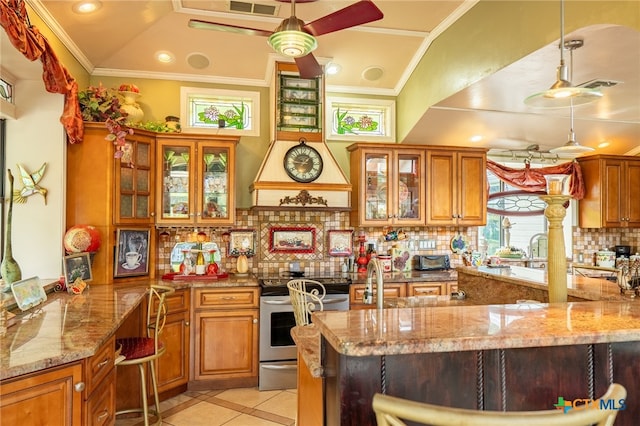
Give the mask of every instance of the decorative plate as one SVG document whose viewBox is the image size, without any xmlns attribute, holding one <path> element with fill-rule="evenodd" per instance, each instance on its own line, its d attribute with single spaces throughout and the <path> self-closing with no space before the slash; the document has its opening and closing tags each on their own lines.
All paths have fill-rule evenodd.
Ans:
<svg viewBox="0 0 640 426">
<path fill-rule="evenodd" d="M 456 253 L 461 254 L 467 251 L 468 245 L 468 241 L 464 239 L 464 237 L 460 234 L 458 234 L 451 239 L 450 244 L 451 250 Z"/>
</svg>

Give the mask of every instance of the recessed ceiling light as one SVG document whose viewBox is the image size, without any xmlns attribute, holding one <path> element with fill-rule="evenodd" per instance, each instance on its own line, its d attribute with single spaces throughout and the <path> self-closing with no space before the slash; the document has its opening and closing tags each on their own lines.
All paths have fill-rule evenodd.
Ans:
<svg viewBox="0 0 640 426">
<path fill-rule="evenodd" d="M 173 62 L 175 58 L 173 54 L 171 52 L 165 51 L 157 51 L 155 55 L 156 59 L 160 62 L 165 63 L 169 63 Z"/>
<path fill-rule="evenodd" d="M 483 139 L 482 135 L 475 135 L 470 138 L 470 141 L 475 143 L 479 142 Z"/>
<path fill-rule="evenodd" d="M 338 74 L 341 70 L 341 66 L 339 64 L 331 62 L 332 63 L 327 64 L 325 71 L 327 75 L 334 75 Z"/>
<path fill-rule="evenodd" d="M 102 3 L 98 0 L 84 0 L 74 4 L 72 7 L 72 10 L 77 13 L 84 14 L 90 13 L 95 11 L 102 7 Z"/>
</svg>

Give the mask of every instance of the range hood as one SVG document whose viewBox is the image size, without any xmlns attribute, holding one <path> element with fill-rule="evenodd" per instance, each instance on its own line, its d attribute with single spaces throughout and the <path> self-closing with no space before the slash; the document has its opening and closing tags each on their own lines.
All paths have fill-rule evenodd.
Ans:
<svg viewBox="0 0 640 426">
<path fill-rule="evenodd" d="M 289 149 L 301 143 L 299 141 L 281 140 L 273 140 L 270 145 L 256 177 L 250 187 L 253 208 L 285 209 L 292 210 L 351 210 L 351 185 L 324 141 L 315 142 L 305 141 L 306 145 L 313 148 L 319 152 L 323 161 L 322 171 L 319 177 L 312 182 L 306 183 L 297 182 L 287 175 L 284 166 L 284 157 Z"/>
</svg>

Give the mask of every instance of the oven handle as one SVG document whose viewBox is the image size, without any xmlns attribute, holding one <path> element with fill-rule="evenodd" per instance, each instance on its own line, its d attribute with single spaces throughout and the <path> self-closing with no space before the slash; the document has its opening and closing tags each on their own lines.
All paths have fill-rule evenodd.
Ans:
<svg viewBox="0 0 640 426">
<path fill-rule="evenodd" d="M 281 370 L 293 370 L 297 369 L 297 364 L 274 365 L 273 365 L 268 364 L 264 364 L 260 367 L 264 369 Z"/>
<path fill-rule="evenodd" d="M 284 300 L 263 300 L 263 303 L 271 305 L 291 305 L 290 299 L 285 299 L 287 300 L 282 299 Z M 333 299 L 327 299 L 322 301 L 323 305 L 327 305 L 341 303 L 348 302 L 349 298 L 343 298 L 337 299 L 331 298 Z"/>
</svg>

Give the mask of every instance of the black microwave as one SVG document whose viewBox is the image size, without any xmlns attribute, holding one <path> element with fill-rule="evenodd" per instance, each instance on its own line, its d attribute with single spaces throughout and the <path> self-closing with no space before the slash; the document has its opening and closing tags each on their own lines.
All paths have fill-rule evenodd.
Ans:
<svg viewBox="0 0 640 426">
<path fill-rule="evenodd" d="M 419 271 L 427 271 L 446 270 L 450 269 L 450 260 L 448 255 L 414 255 L 413 260 L 413 269 Z"/>
</svg>

